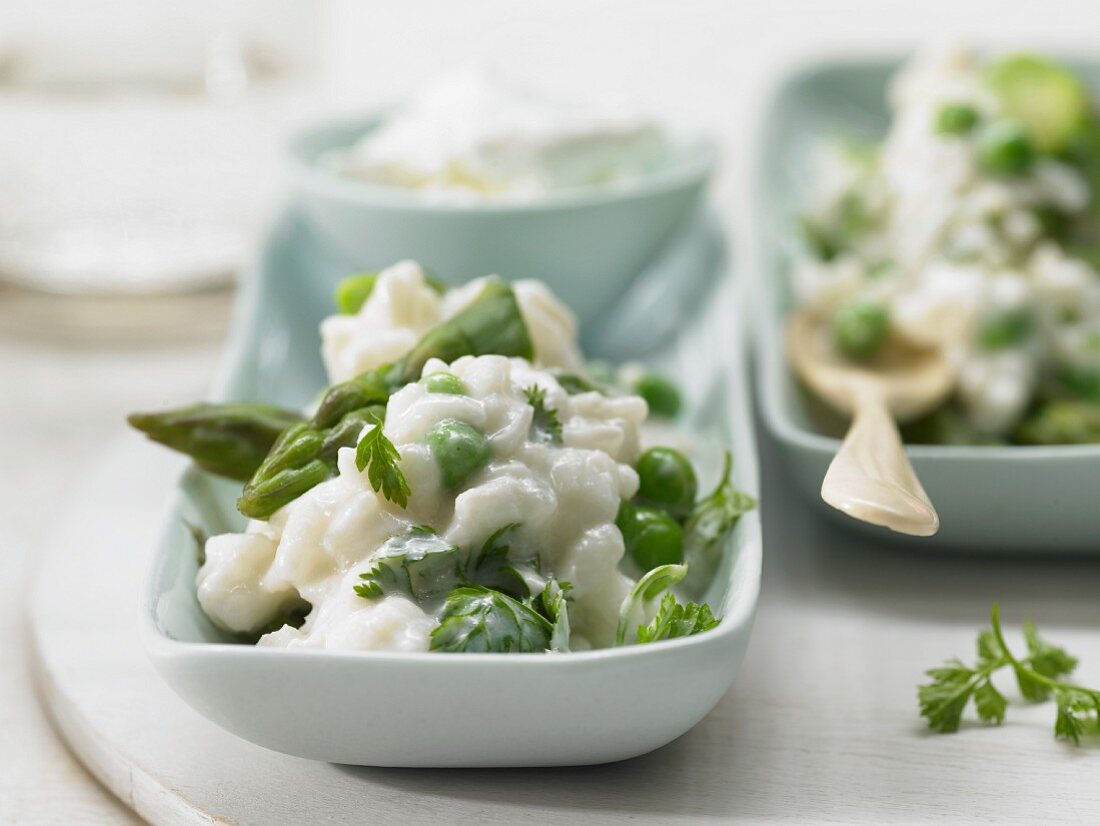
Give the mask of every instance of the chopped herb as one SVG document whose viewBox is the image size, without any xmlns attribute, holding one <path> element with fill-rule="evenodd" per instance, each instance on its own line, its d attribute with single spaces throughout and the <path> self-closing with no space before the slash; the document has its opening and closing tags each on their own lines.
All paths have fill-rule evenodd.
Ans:
<svg viewBox="0 0 1100 826">
<path fill-rule="evenodd" d="M 641 577 L 621 605 L 615 645 L 625 645 L 627 631 L 631 624 L 636 621 L 646 603 L 650 601 L 679 582 L 686 576 L 688 569 L 687 565 L 679 564 L 670 564 L 654 568 Z"/>
<path fill-rule="evenodd" d="M 431 634 L 430 649 L 434 651 L 457 653 L 537 653 L 549 650 L 553 629 L 551 623 L 532 608 L 502 593 L 479 586 L 464 586 L 454 589 L 447 598 L 438 627 Z"/>
<path fill-rule="evenodd" d="M 372 557 L 372 568 L 359 576 L 364 581 L 355 586 L 356 593 L 368 600 L 389 593 L 402 593 L 420 604 L 435 602 L 460 585 L 476 585 L 499 591 L 517 599 L 524 599 L 531 594 L 524 571 L 535 572 L 526 559 L 515 559 L 507 542 L 507 535 L 519 525 L 509 524 L 496 531 L 476 550 L 467 553 L 440 538 L 430 526 L 415 526 L 408 533 L 388 539 Z"/>
<path fill-rule="evenodd" d="M 531 427 L 531 437 L 532 441 L 543 444 L 561 444 L 563 440 L 563 429 L 556 410 L 547 407 L 545 398 L 546 391 L 536 385 L 532 385 L 524 390 L 525 395 L 534 412 Z"/>
<path fill-rule="evenodd" d="M 705 631 L 717 626 L 718 621 L 713 615 L 708 605 L 691 602 L 679 604 L 673 594 L 669 593 L 663 597 L 657 616 L 647 625 L 639 628 L 637 632 L 637 643 L 645 643 L 687 636 Z"/>
<path fill-rule="evenodd" d="M 749 495 L 734 488 L 730 479 L 732 468 L 732 455 L 727 451 L 724 457 L 723 470 L 718 484 L 712 493 L 697 502 L 685 526 L 685 543 L 688 547 L 696 549 L 708 549 L 718 544 L 732 531 L 740 517 L 755 507 L 755 500 Z"/>
<path fill-rule="evenodd" d="M 510 553 L 511 549 L 506 538 L 519 525 L 514 523 L 504 526 L 493 533 L 479 549 L 469 554 L 463 566 L 463 575 L 466 583 L 479 585 L 500 591 L 518 599 L 525 598 L 531 594 L 525 578 Z"/>
<path fill-rule="evenodd" d="M 401 593 L 419 603 L 442 599 L 461 579 L 459 549 L 432 533 L 414 527 L 410 532 L 387 540 L 373 556 L 371 569 L 359 576 L 362 581 L 353 588 L 357 594 L 366 599 L 374 599 L 389 593 Z"/>
<path fill-rule="evenodd" d="M 570 582 L 559 582 L 552 577 L 547 583 L 539 598 L 539 607 L 542 613 L 551 624 L 552 628 L 549 650 L 556 652 L 569 652 L 570 625 L 568 614 L 568 603 L 572 586 Z"/>
<path fill-rule="evenodd" d="M 384 434 L 382 420 L 376 416 L 372 416 L 374 427 L 359 441 L 356 451 L 356 466 L 360 471 L 367 470 L 369 483 L 376 492 L 380 490 L 385 498 L 403 508 L 407 507 L 408 497 L 411 491 L 404 476 L 397 464 L 401 457 L 394 445 Z"/>
</svg>

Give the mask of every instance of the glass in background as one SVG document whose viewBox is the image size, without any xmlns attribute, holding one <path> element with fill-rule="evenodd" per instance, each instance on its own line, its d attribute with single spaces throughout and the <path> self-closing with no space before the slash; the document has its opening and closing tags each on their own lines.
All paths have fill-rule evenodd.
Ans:
<svg viewBox="0 0 1100 826">
<path fill-rule="evenodd" d="M 0 289 L 0 326 L 102 336 L 162 334 L 172 330 L 204 334 L 224 323 L 226 288 L 277 201 L 282 183 L 280 153 L 290 123 L 300 119 L 316 69 L 319 3 L 288 0 L 177 3 L 166 0 L 100 0 L 75 4 L 58 0 L 7 2 L 0 12 Z"/>
</svg>

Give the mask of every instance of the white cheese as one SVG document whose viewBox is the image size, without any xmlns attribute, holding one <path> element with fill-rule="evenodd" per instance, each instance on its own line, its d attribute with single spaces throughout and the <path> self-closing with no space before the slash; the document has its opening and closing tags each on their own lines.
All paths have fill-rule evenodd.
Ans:
<svg viewBox="0 0 1100 826">
<path fill-rule="evenodd" d="M 441 79 L 401 105 L 353 146 L 324 155 L 319 163 L 343 175 L 420 192 L 432 199 L 455 201 L 498 199 L 523 200 L 566 188 L 611 184 L 643 176 L 660 168 L 667 161 L 668 143 L 662 129 L 649 119 L 592 108 L 555 103 L 506 87 L 481 71 L 468 71 Z"/>
</svg>

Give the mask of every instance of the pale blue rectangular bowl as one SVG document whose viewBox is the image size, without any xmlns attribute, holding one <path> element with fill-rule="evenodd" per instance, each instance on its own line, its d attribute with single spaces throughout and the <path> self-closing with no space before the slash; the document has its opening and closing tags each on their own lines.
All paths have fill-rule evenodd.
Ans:
<svg viewBox="0 0 1100 826">
<path fill-rule="evenodd" d="M 742 518 L 724 550 L 721 564 L 704 597 L 722 618 L 717 628 L 700 635 L 657 644 L 561 655 L 456 655 L 284 650 L 229 643 L 204 617 L 195 598 L 196 551 L 184 519 L 212 532 L 240 529 L 244 521 L 233 506 L 240 487 L 192 470 L 183 475 L 148 582 L 143 615 L 144 639 L 153 663 L 172 688 L 196 710 L 224 728 L 256 744 L 292 755 L 341 763 L 383 766 L 537 766 L 600 763 L 643 754 L 684 734 L 718 703 L 734 677 L 748 642 L 760 583 L 761 547 L 760 520 L 755 510 Z M 224 371 L 215 391 L 218 398 L 264 400 L 292 407 L 307 403 L 325 382 L 319 355 L 318 323 L 330 310 L 331 284 L 346 271 L 347 263 L 316 243 L 292 215 L 275 230 L 238 304 Z M 735 456 L 735 484 L 756 496 L 758 489 L 757 464 L 747 397 L 735 287 L 720 269 L 695 302 L 687 302 L 691 272 L 658 272 L 623 304 L 615 329 L 598 330 L 599 354 L 614 355 L 645 331 L 651 342 L 682 313 L 696 317 L 683 334 L 672 337 L 654 358 L 669 370 L 682 371 L 693 424 L 727 442 Z M 668 266 L 702 262 L 721 269 L 722 251 L 712 238 L 708 249 L 694 243 L 665 261 Z M 701 225 L 697 240 L 714 233 Z"/>
<path fill-rule="evenodd" d="M 749 272 L 754 300 L 756 383 L 766 427 L 777 443 L 806 504 L 866 534 L 914 548 L 987 553 L 1053 555 L 1087 555 L 1100 553 L 1100 508 L 1096 502 L 1100 483 L 1100 446 L 1002 447 L 913 445 L 906 450 L 941 519 L 941 530 L 932 538 L 911 538 L 861 524 L 826 506 L 820 499 L 820 483 L 839 446 L 844 423 L 828 417 L 798 384 L 787 365 L 783 350 L 783 322 L 793 303 L 788 275 L 799 244 L 796 217 L 811 186 L 811 152 L 823 140 L 845 134 L 869 139 L 883 135 L 889 122 L 885 94 L 888 79 L 901 63 L 900 59 L 826 60 L 801 67 L 782 80 L 767 106 L 754 146 L 753 223 Z M 1067 61 L 1100 90 L 1100 62 L 1078 60 Z"/>
</svg>

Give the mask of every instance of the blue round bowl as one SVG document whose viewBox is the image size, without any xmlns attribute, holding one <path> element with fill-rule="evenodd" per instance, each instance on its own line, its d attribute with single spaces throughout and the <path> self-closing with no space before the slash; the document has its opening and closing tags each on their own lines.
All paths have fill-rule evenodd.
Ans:
<svg viewBox="0 0 1100 826">
<path fill-rule="evenodd" d="M 378 269 L 402 259 L 415 259 L 449 281 L 460 282 L 493 272 L 509 279 L 540 278 L 577 311 L 583 321 L 593 319 L 613 301 L 696 208 L 715 163 L 714 144 L 702 138 L 680 145 L 668 166 L 652 174 L 618 184 L 580 187 L 518 202 L 439 203 L 413 191 L 344 177 L 319 165 L 318 157 L 331 150 L 350 146 L 383 121 L 384 113 L 369 117 L 331 122 L 304 129 L 291 143 L 292 183 L 296 200 L 319 237 L 363 269 Z"/>
</svg>

